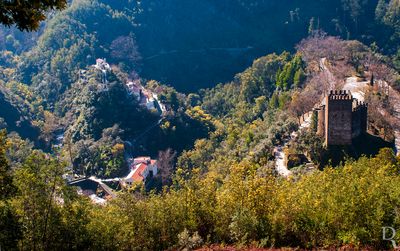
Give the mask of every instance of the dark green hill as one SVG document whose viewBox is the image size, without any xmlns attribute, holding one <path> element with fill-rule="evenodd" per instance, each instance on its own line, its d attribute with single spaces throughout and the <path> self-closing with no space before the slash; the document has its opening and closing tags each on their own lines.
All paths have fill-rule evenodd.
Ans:
<svg viewBox="0 0 400 251">
<path fill-rule="evenodd" d="M 23 82 L 36 86 L 43 97 L 52 102 L 76 79 L 76 70 L 93 62 L 96 57 L 107 57 L 111 63 L 122 64 L 125 70 L 133 71 L 148 79 L 154 79 L 173 85 L 178 91 L 189 92 L 230 80 L 233 75 L 249 66 L 254 59 L 271 52 L 280 52 L 284 50 L 292 50 L 295 44 L 308 35 L 310 31 L 320 28 L 331 34 L 338 35 L 344 38 L 358 39 L 367 44 L 375 42 L 386 53 L 396 53 L 399 39 L 398 8 L 396 1 L 374 0 L 365 1 L 299 0 L 292 1 L 260 0 L 256 1 L 226 0 L 221 1 L 211 0 L 200 1 L 194 0 L 180 1 L 176 0 L 122 1 L 101 0 L 91 1 L 73 1 L 68 9 L 50 18 L 37 44 L 31 51 L 22 55 L 19 67 Z"/>
</svg>

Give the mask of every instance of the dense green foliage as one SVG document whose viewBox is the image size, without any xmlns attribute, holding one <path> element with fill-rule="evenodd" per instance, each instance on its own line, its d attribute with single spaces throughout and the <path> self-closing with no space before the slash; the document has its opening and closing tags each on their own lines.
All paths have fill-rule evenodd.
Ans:
<svg viewBox="0 0 400 251">
<path fill-rule="evenodd" d="M 314 118 L 310 131 L 304 130 L 292 140 L 304 113 L 310 111 L 329 87 L 329 79 L 324 78 L 320 59 L 325 57 L 333 76 L 339 79 L 355 75 L 368 78 L 367 71 L 395 86 L 399 79 L 394 69 L 400 70 L 400 42 L 399 5 L 397 0 L 290 1 L 252 0 L 206 0 L 202 1 L 154 0 L 143 1 L 127 0 L 74 0 L 63 13 L 51 13 L 49 20 L 30 39 L 16 30 L 0 30 L 0 127 L 20 134 L 0 133 L 0 250 L 143 250 L 190 249 L 215 243 L 260 247 L 329 248 L 348 247 L 386 249 L 391 244 L 382 240 L 381 226 L 399 227 L 400 189 L 400 159 L 388 148 L 360 157 L 362 151 L 356 151 L 358 160 L 337 158 L 331 161 L 321 138 L 315 135 L 316 122 Z M 129 158 L 143 155 L 159 159 L 159 174 L 151 180 L 117 192 L 117 197 L 103 205 L 94 205 L 66 184 L 63 176 L 70 173 L 101 178 L 122 177 L 127 174 Z M 310 172 L 296 162 L 292 178 L 284 179 L 277 175 L 275 165 L 276 152 L 291 139 L 286 153 L 304 154 L 319 167 Z M 130 81 L 142 84 L 148 92 L 155 94 L 167 110 L 148 109 L 133 96 L 126 84 Z M 370 113 L 370 127 L 385 139 L 393 134 L 389 116 Z M 365 97 L 380 111 L 394 107 L 383 107 L 385 96 L 374 90 Z M 92 66 L 97 58 L 106 58 L 112 68 L 102 71 Z M 206 89 L 198 89 L 232 77 L 233 73 L 245 68 L 231 82 Z M 346 38 L 357 38 L 369 45 L 328 36 L 318 29 Z M 310 33 L 310 38 L 300 42 L 297 53 L 284 52 Z M 253 59 L 272 50 L 278 52 L 257 59 Z M 178 91 L 198 91 L 186 95 Z"/>
<path fill-rule="evenodd" d="M 396 212 L 400 205 L 400 192 L 398 188 L 400 163 L 389 149 L 384 149 L 377 157 L 369 159 L 364 157 L 357 161 L 348 161 L 345 165 L 335 169 L 329 168 L 306 175 L 295 181 L 278 179 L 267 172 L 260 172 L 259 168 L 245 160 L 229 166 L 227 175 L 220 174 L 213 166 L 205 176 L 194 170 L 191 180 L 184 180 L 179 174 L 175 176 L 174 186 L 158 195 L 152 194 L 124 193 L 107 205 L 99 207 L 89 204 L 66 187 L 60 176 L 64 164 L 39 152 L 28 153 L 18 169 L 11 171 L 5 158 L 5 150 L 13 145 L 13 140 L 9 139 L 1 145 L 2 157 L 0 179 L 10 193 L 0 199 L 0 209 L 1 225 L 0 244 L 8 249 L 80 250 L 85 249 L 107 250 L 111 249 L 124 250 L 158 250 L 187 247 L 218 242 L 256 245 L 260 247 L 281 246 L 304 247 L 338 247 L 344 245 L 360 247 L 388 248 L 391 243 L 381 240 L 381 226 L 399 227 L 399 220 Z"/>
<path fill-rule="evenodd" d="M 85 249 L 107 250 L 111 249 L 160 250 L 171 248 L 196 247 L 213 243 L 228 243 L 236 245 L 255 245 L 261 247 L 337 247 L 345 245 L 360 247 L 388 248 L 391 243 L 381 240 L 381 226 L 399 227 L 399 219 L 395 213 L 400 205 L 400 192 L 398 188 L 400 163 L 388 148 L 373 158 L 362 157 L 357 161 L 349 160 L 342 166 L 299 176 L 292 180 L 284 180 L 275 176 L 271 160 L 275 145 L 282 142 L 298 126 L 296 117 L 286 111 L 301 86 L 289 85 L 286 91 L 279 90 L 278 79 L 283 76 L 284 69 L 301 58 L 285 53 L 279 56 L 274 54 L 256 60 L 252 66 L 236 77 L 234 82 L 185 97 L 171 88 L 152 81 L 147 84 L 170 109 L 170 113 L 154 134 L 157 138 L 161 131 L 165 137 L 183 137 L 184 131 L 178 131 L 182 121 L 192 121 L 191 131 L 206 126 L 211 132 L 209 138 L 197 140 L 192 150 L 184 151 L 178 159 L 171 186 L 166 186 L 160 193 L 148 192 L 139 188 L 120 192 L 118 197 L 104 206 L 92 205 L 65 186 L 61 176 L 64 164 L 52 156 L 30 150 L 28 144 L 15 137 L 10 137 L 3 147 L 13 171 L 3 162 L 5 172 L 0 173 L 13 189 L 13 195 L 2 199 L 2 217 L 9 219 L 0 225 L 6 234 L 1 236 L 2 245 L 22 249 L 80 250 Z M 128 94 L 123 80 L 124 74 L 115 68 L 109 73 L 107 85 L 100 81 L 98 72 L 89 68 L 86 74 L 87 80 L 74 83 L 56 107 L 57 115 L 62 116 L 67 126 L 66 143 L 63 149 L 67 162 L 71 156 L 76 172 L 106 176 L 118 175 L 124 163 L 123 157 L 124 145 L 121 139 L 142 130 L 131 123 L 126 112 L 135 116 L 155 116 L 141 109 Z M 297 149 L 319 152 L 321 145 L 317 138 L 305 134 L 298 142 Z M 271 106 L 273 96 L 278 99 L 278 106 Z"/>
<path fill-rule="evenodd" d="M 11 131 L 15 131 L 24 137 L 29 138 L 34 141 L 37 141 L 39 136 L 39 130 L 38 126 L 44 119 L 44 111 L 40 99 L 32 93 L 26 85 L 14 81 L 10 81 L 6 84 L 0 79 L 0 103 L 2 108 L 0 111 L 0 117 L 3 118 L 3 124 L 0 129 L 8 128 Z"/>
<path fill-rule="evenodd" d="M 219 242 L 248 244 L 254 242 L 263 247 L 273 246 L 330 247 L 348 244 L 355 245 L 368 245 L 376 247 L 385 247 L 387 243 L 381 241 L 381 226 L 387 224 L 397 227 L 398 219 L 393 213 L 399 205 L 398 188 L 396 184 L 398 177 L 398 162 L 388 153 L 383 152 L 377 158 L 369 160 L 364 158 L 356 162 L 349 162 L 344 166 L 337 169 L 328 169 L 303 178 L 297 182 L 276 180 L 272 176 L 259 174 L 254 166 L 244 163 L 231 166 L 229 176 L 223 178 L 211 171 L 206 178 L 195 178 L 191 181 L 180 185 L 180 189 L 158 196 L 152 196 L 147 200 L 134 203 L 129 197 L 124 197 L 107 207 L 109 213 L 103 218 L 101 212 L 97 213 L 105 227 L 107 219 L 111 219 L 110 215 L 128 215 L 127 220 L 110 228 L 127 229 L 115 234 L 118 247 L 123 249 L 130 246 L 138 247 L 138 249 L 163 249 L 177 245 L 179 233 L 185 229 L 192 233 L 198 232 L 206 243 Z M 123 234 L 132 229 L 136 229 L 130 239 L 126 239 Z M 125 208 L 134 206 L 135 210 L 125 210 Z M 108 244 L 100 241 L 99 246 L 105 246 Z M 146 226 L 138 229 L 137 226 Z"/>
<path fill-rule="evenodd" d="M 39 26 L 40 22 L 46 19 L 46 12 L 50 11 L 55 9 L 60 10 L 65 8 L 67 4 L 67 0 L 57 0 L 49 1 L 37 0 L 32 1 L 3 1 L 0 5 L 0 23 L 8 26 L 15 25 L 22 30 L 36 30 Z"/>
<path fill-rule="evenodd" d="M 65 11 L 56 16 L 48 22 L 45 32 L 41 35 L 37 44 L 32 50 L 26 52 L 18 66 L 24 82 L 32 85 L 43 98 L 52 105 L 66 89 L 77 79 L 79 70 L 94 62 L 96 58 L 104 56 L 104 50 L 107 50 L 113 39 L 122 34 L 119 30 L 129 29 L 130 22 L 123 16 L 116 14 L 106 6 L 97 2 L 85 1 L 76 1 Z M 98 43 L 101 37 L 103 43 L 108 43 L 107 49 Z M 111 28 L 114 24 L 113 20 L 121 27 L 118 29 Z M 102 33 L 97 33 L 98 27 L 102 27 Z"/>
<path fill-rule="evenodd" d="M 128 169 L 125 159 L 127 154 L 139 155 L 144 154 L 157 155 L 159 151 L 171 148 L 178 152 L 190 147 L 196 139 L 206 136 L 213 126 L 196 113 L 186 109 L 184 102 L 185 97 L 177 93 L 173 88 L 164 86 L 154 81 L 148 82 L 147 87 L 159 95 L 160 100 L 170 111 L 161 118 L 159 113 L 155 109 L 149 110 L 139 104 L 135 96 L 131 95 L 126 85 L 127 76 L 116 67 L 109 71 L 105 80 L 102 72 L 97 70 L 93 67 L 89 67 L 64 95 L 60 102 L 56 103 L 56 114 L 62 118 L 61 123 L 56 122 L 51 133 L 54 137 L 58 129 L 63 128 L 65 133 L 63 153 L 68 161 L 72 163 L 76 173 L 87 175 L 96 175 L 102 177 L 115 177 L 125 175 Z M 50 128 L 50 121 L 46 121 Z"/>
<path fill-rule="evenodd" d="M 14 138 L 6 139 L 2 131 L 1 142 L 1 171 L 8 166 L 7 160 L 16 160 L 16 157 L 22 157 L 22 162 L 13 162 L 12 168 L 5 172 L 1 172 L 0 179 L 6 190 L 4 194 L 9 196 L 0 198 L 0 210 L 1 224 L 0 245 L 7 250 L 61 250 L 80 249 L 87 238 L 84 229 L 80 227 L 87 219 L 84 214 L 87 203 L 83 200 L 77 197 L 76 193 L 66 186 L 61 176 L 64 171 L 65 164 L 39 151 L 32 151 L 29 146 L 25 147 Z M 15 146 L 20 147 L 18 151 L 10 150 Z"/>
<path fill-rule="evenodd" d="M 276 83 L 277 86 L 285 90 L 286 90 L 292 87 L 292 86 L 296 87 L 300 87 L 305 78 L 304 65 L 303 63 L 300 55 L 296 55 L 292 60 L 285 65 L 282 71 L 278 73 Z"/>
</svg>

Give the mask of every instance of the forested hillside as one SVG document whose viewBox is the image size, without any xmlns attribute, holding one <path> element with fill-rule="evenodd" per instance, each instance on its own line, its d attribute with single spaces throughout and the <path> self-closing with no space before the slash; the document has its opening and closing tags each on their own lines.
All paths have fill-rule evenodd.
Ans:
<svg viewBox="0 0 400 251">
<path fill-rule="evenodd" d="M 34 33 L 21 32 L 15 27 L 0 27 L 0 250 L 192 250 L 203 247 L 223 248 L 358 249 L 391 249 L 391 242 L 382 239 L 382 226 L 400 229 L 400 158 L 398 152 L 400 145 L 400 6 L 399 0 L 120 0 L 72 0 L 63 11 L 52 10 Z M 350 146 L 329 146 L 317 132 L 318 122 L 315 112 L 328 91 L 352 88 L 354 96 L 369 104 L 366 116 L 368 127 Z M 127 185 L 127 174 L 139 169 L 134 161 L 148 157 L 150 163 L 158 163 L 157 171 Z M 71 183 L 82 180 L 99 183 L 91 195 L 85 187 L 78 189 Z M 284 175 L 278 164 L 286 161 Z"/>
<path fill-rule="evenodd" d="M 382 240 L 381 226 L 388 224 L 395 228 L 400 225 L 396 212 L 400 206 L 399 183 L 399 159 L 389 147 L 356 159 L 348 158 L 335 166 L 325 164 L 325 149 L 320 138 L 313 134 L 311 129 L 301 134 L 291 147 L 290 151 L 309 152 L 312 161 L 322 166 L 309 172 L 300 164 L 290 179 L 285 179 L 276 172 L 274 161 L 274 149 L 299 128 L 299 116 L 311 108 L 329 86 L 326 76 L 318 66 L 321 57 L 329 60 L 332 73 L 338 85 L 342 84 L 341 77 L 366 74 L 366 67 L 375 72 L 376 78 L 386 79 L 396 89 L 399 75 L 387 65 L 392 61 L 357 41 L 346 41 L 318 33 L 299 44 L 297 53 L 270 54 L 255 60 L 251 66 L 234 77 L 233 81 L 187 95 L 180 94 L 173 89 L 150 80 L 145 87 L 159 94 L 161 99 L 169 108 L 168 118 L 146 140 L 145 148 L 155 141 L 159 149 L 163 149 L 165 141 L 175 150 L 184 150 L 173 165 L 163 164 L 157 177 L 162 190 L 139 184 L 118 192 L 116 197 L 104 205 L 94 205 L 85 197 L 81 196 L 60 177 L 73 166 L 74 172 L 103 177 L 118 175 L 124 165 L 123 153 L 125 145 L 122 139 L 143 129 L 136 121 L 153 122 L 156 116 L 140 107 L 127 93 L 127 87 L 123 84 L 127 74 L 114 66 L 107 74 L 107 78 L 92 66 L 87 68 L 83 80 L 73 83 L 56 105 L 54 116 L 63 117 L 62 126 L 66 131 L 65 145 L 61 154 L 56 156 L 32 149 L 31 144 L 15 135 L 6 136 L 4 131 L 0 138 L 1 181 L 3 190 L 0 207 L 2 219 L 0 241 L 6 247 L 24 249 L 77 250 L 87 249 L 106 250 L 139 250 L 194 249 L 202 246 L 223 245 L 246 247 L 337 248 L 341 247 L 379 249 L 390 248 L 390 242 Z M 379 128 L 377 136 L 391 135 L 395 124 L 389 114 L 384 118 L 373 112 L 382 109 L 392 110 L 383 101 L 381 90 L 371 90 L 369 100 L 377 109 L 371 111 L 370 120 L 371 128 Z M 159 160 L 175 162 L 172 152 L 159 154 Z M 191 148 L 190 141 L 198 138 Z"/>
<path fill-rule="evenodd" d="M 254 59 L 271 52 L 281 52 L 285 50 L 293 50 L 293 46 L 315 29 L 322 29 L 333 35 L 337 35 L 349 39 L 358 39 L 369 45 L 375 43 L 382 52 L 395 55 L 397 51 L 399 33 L 398 14 L 398 2 L 393 0 L 345 1 L 329 1 L 325 0 L 311 1 L 214 1 L 210 0 L 204 1 L 127 1 L 83 0 L 73 2 L 67 10 L 52 16 L 37 34 L 42 34 L 35 45 L 30 37 L 2 29 L 3 37 L 1 47 L 16 52 L 27 51 L 18 64 L 23 82 L 37 87 L 45 99 L 54 100 L 73 80 L 77 69 L 91 62 L 97 57 L 107 57 L 112 63 L 121 64 L 130 72 L 135 71 L 145 78 L 154 79 L 172 85 L 179 91 L 195 91 L 202 87 L 210 87 L 216 83 L 229 81 L 231 76 L 249 66 Z M 50 82 L 54 88 L 46 87 Z"/>
</svg>

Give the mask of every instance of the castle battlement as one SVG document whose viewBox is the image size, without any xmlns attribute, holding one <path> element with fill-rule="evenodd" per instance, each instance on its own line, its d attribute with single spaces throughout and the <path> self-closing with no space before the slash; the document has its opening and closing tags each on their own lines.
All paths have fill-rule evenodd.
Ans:
<svg viewBox="0 0 400 251">
<path fill-rule="evenodd" d="M 342 90 L 331 90 L 328 95 L 328 100 L 353 100 L 353 98 L 350 91 Z"/>
<path fill-rule="evenodd" d="M 353 103 L 353 112 L 356 112 L 362 110 L 368 109 L 368 104 L 363 102 L 360 102 L 356 101 L 354 105 Z"/>
</svg>

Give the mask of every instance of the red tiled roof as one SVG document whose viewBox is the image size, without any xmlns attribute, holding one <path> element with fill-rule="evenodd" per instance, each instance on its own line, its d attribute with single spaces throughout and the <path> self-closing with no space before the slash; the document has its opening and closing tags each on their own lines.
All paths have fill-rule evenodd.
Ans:
<svg viewBox="0 0 400 251">
<path fill-rule="evenodd" d="M 155 165 L 157 162 L 157 160 L 153 160 L 149 157 L 147 157 L 142 156 L 134 159 L 134 160 L 131 164 L 131 173 L 125 178 L 128 179 L 132 179 L 132 181 L 142 181 L 144 180 L 143 173 L 149 165 Z"/>
<path fill-rule="evenodd" d="M 143 181 L 144 177 L 142 175 L 143 171 L 147 168 L 147 165 L 143 163 L 142 162 L 133 174 L 132 177 L 133 181 Z"/>
</svg>

